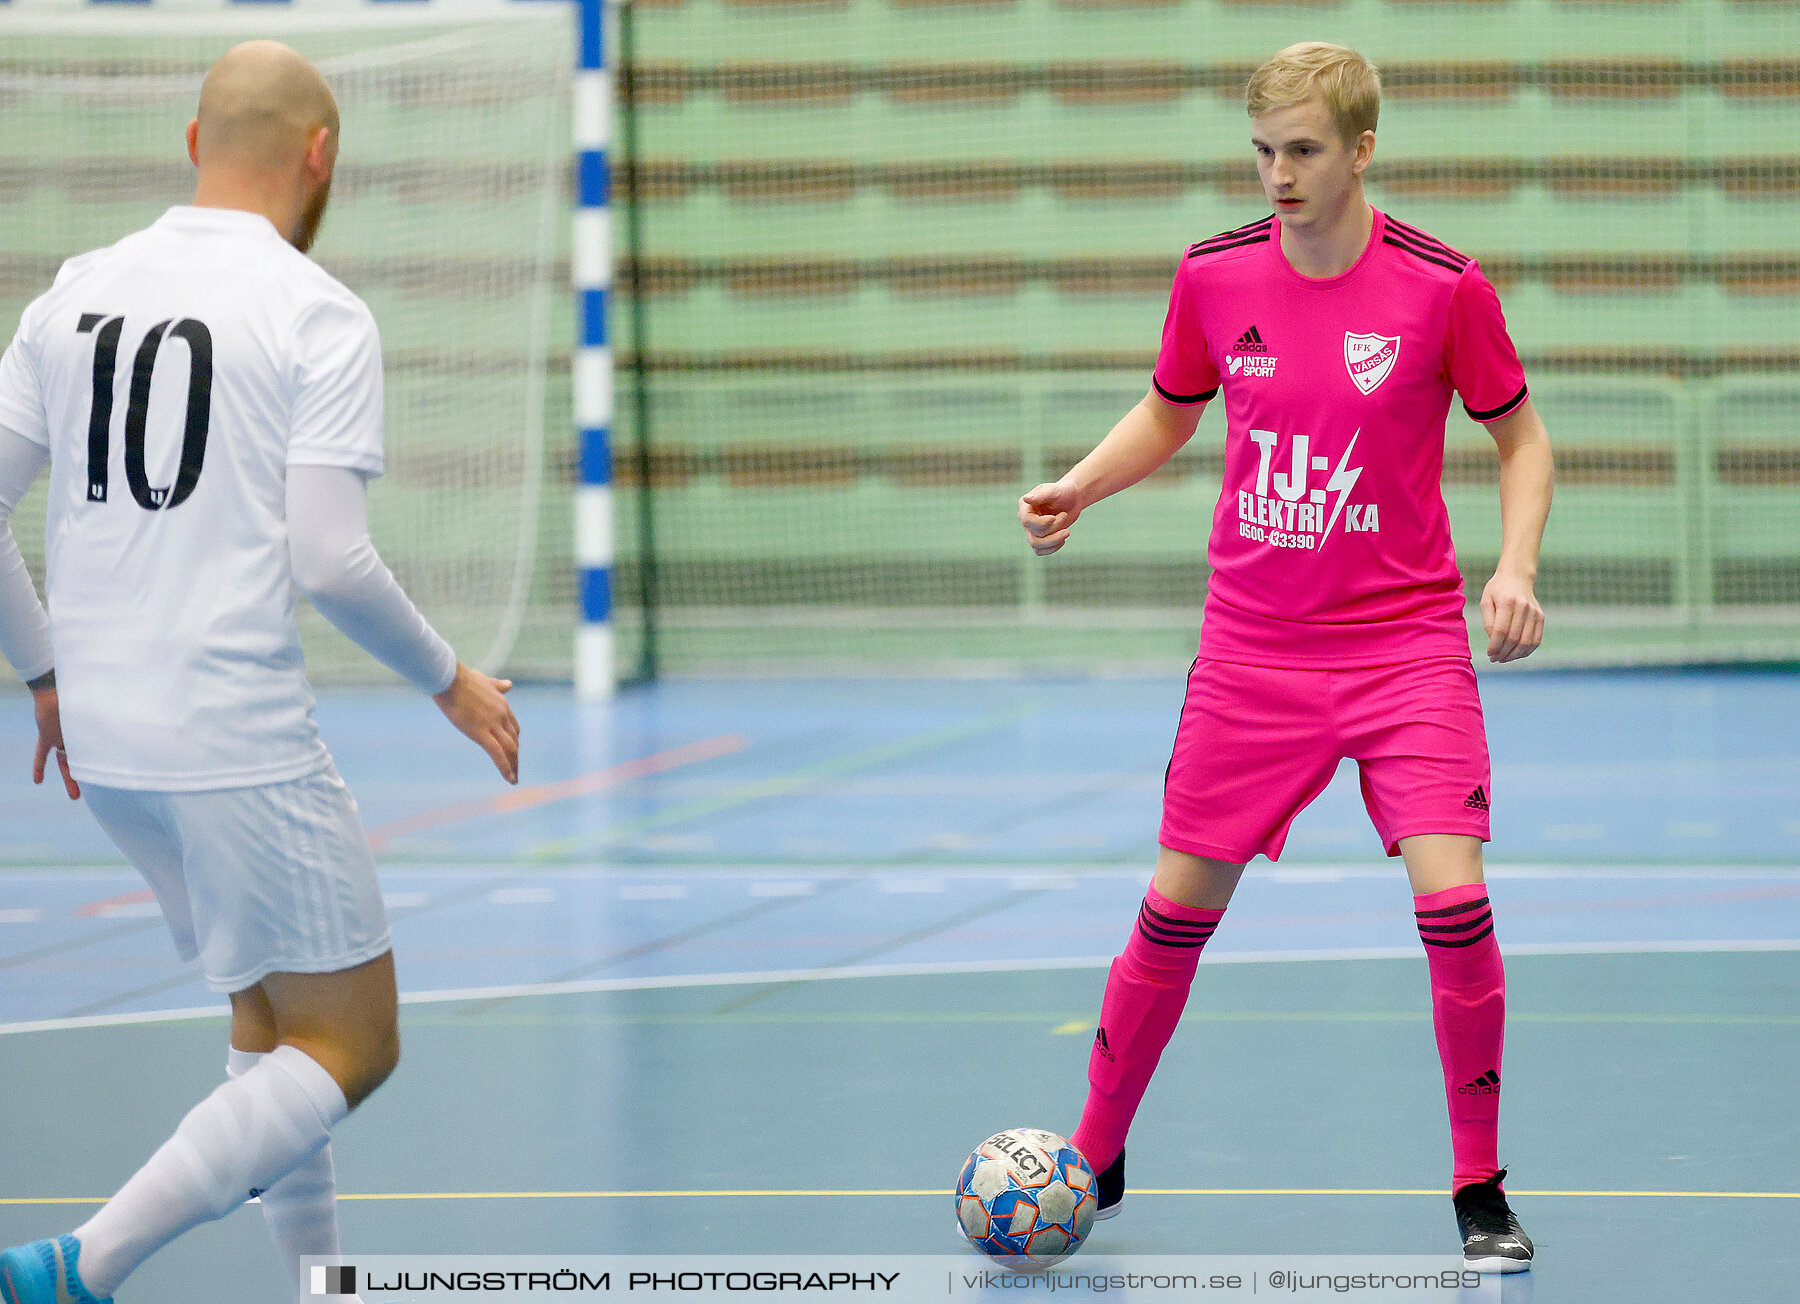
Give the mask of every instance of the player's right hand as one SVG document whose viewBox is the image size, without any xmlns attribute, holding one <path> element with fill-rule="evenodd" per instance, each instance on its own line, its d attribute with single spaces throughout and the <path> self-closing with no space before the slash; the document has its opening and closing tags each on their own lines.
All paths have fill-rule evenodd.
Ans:
<svg viewBox="0 0 1800 1304">
<path fill-rule="evenodd" d="M 446 689 L 434 696 L 434 701 L 453 725 L 485 751 L 508 783 L 517 785 L 520 726 L 504 695 L 513 687 L 512 681 L 492 678 L 458 661 L 454 680 Z"/>
<path fill-rule="evenodd" d="M 34 784 L 41 784 L 45 778 L 49 757 L 55 756 L 65 790 L 70 800 L 79 800 L 80 789 L 70 770 L 60 722 L 59 700 L 55 687 L 33 690 L 34 708 L 38 734 L 32 775 Z"/>
<path fill-rule="evenodd" d="M 1055 552 L 1067 541 L 1071 527 L 1081 512 L 1077 490 L 1061 481 L 1055 483 L 1041 484 L 1021 497 L 1019 504 L 1019 519 L 1025 531 L 1027 541 L 1037 555 L 1045 556 Z"/>
</svg>

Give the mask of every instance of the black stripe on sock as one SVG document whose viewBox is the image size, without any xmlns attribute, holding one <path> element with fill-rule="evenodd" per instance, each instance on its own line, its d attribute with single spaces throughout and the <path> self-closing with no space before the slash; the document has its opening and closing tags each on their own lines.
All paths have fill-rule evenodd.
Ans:
<svg viewBox="0 0 1800 1304">
<path fill-rule="evenodd" d="M 1419 923 L 1417 927 L 1420 932 L 1452 933 L 1465 930 L 1492 921 L 1492 912 L 1484 912 L 1478 916 L 1470 919 L 1440 924 Z"/>
<path fill-rule="evenodd" d="M 1186 929 L 1167 926 L 1141 914 L 1138 921 L 1141 928 L 1151 935 L 1181 940 L 1208 940 L 1214 930 L 1214 926 L 1208 925 L 1194 929 Z"/>
<path fill-rule="evenodd" d="M 1191 940 L 1182 940 L 1160 937 L 1149 931 L 1141 919 L 1138 925 L 1139 932 L 1150 942 L 1158 946 L 1177 949 L 1200 949 L 1209 941 L 1210 937 L 1199 938 Z"/>
<path fill-rule="evenodd" d="M 1420 919 L 1441 917 L 1488 907 L 1489 900 L 1485 895 L 1467 902 L 1447 907 L 1415 912 L 1415 916 Z"/>
<path fill-rule="evenodd" d="M 1214 930 L 1214 925 L 1206 925 L 1196 928 L 1183 928 L 1166 925 L 1140 912 L 1138 923 L 1139 929 L 1147 936 L 1159 940 L 1204 942 L 1210 938 Z"/>
<path fill-rule="evenodd" d="M 1217 920 L 1186 920 L 1166 915 L 1153 908 L 1146 901 L 1139 906 L 1142 913 L 1146 913 L 1161 923 L 1175 929 L 1190 928 L 1216 928 Z"/>
<path fill-rule="evenodd" d="M 1491 923 L 1479 933 L 1466 939 L 1458 940 L 1452 940 L 1422 937 L 1422 941 L 1427 945 L 1445 948 L 1458 948 L 1470 946 L 1482 940 L 1492 934 L 1493 928 Z"/>
</svg>

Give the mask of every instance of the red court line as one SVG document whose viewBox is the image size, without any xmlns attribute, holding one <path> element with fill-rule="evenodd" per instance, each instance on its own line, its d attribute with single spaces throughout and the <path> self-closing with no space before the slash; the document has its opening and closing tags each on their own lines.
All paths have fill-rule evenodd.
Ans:
<svg viewBox="0 0 1800 1304">
<path fill-rule="evenodd" d="M 687 765 L 734 754 L 750 744 L 747 735 L 731 734 L 687 744 L 578 776 L 571 779 L 506 791 L 494 796 L 456 803 L 389 822 L 368 832 L 371 848 L 379 851 L 395 838 L 483 815 L 503 814 L 601 791 L 626 782 Z"/>
<path fill-rule="evenodd" d="M 77 907 L 73 913 L 78 917 L 87 918 L 103 915 L 116 908 L 155 901 L 154 891 L 144 888 L 87 903 Z"/>
</svg>

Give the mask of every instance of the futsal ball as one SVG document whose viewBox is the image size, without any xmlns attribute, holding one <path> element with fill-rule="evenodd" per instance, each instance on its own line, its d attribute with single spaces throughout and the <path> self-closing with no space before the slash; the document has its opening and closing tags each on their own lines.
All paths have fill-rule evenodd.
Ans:
<svg viewBox="0 0 1800 1304">
<path fill-rule="evenodd" d="M 1045 1130 L 1026 1128 L 1002 1131 L 984 1140 L 966 1160 L 956 1191 L 958 1221 L 971 1243 L 991 1256 L 1021 1267 L 1049 1267 L 1074 1253 L 1089 1232 L 1097 1205 L 1094 1174 L 1085 1159 L 1065 1138 Z"/>
</svg>

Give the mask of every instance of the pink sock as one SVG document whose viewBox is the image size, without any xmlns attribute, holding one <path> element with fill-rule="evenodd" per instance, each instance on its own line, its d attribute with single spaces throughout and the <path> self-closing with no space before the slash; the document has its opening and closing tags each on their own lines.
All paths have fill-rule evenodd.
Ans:
<svg viewBox="0 0 1800 1304">
<path fill-rule="evenodd" d="M 1428 961 L 1432 992 L 1434 1026 L 1444 1074 L 1453 1149 L 1453 1190 L 1491 1178 L 1498 1169 L 1497 1134 L 1505 1007 L 1505 987 L 1502 957 L 1494 934 L 1486 885 L 1473 884 L 1415 896 L 1415 914 Z"/>
<path fill-rule="evenodd" d="M 1110 1165 L 1123 1149 L 1128 1129 L 1161 1055 L 1181 1017 L 1202 949 L 1225 912 L 1187 907 L 1168 900 L 1152 887 L 1148 890 L 1135 930 L 1122 954 L 1113 962 L 1104 994 L 1100 1022 L 1089 1063 L 1090 1092 L 1072 1142 L 1097 1172 Z"/>
</svg>

